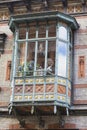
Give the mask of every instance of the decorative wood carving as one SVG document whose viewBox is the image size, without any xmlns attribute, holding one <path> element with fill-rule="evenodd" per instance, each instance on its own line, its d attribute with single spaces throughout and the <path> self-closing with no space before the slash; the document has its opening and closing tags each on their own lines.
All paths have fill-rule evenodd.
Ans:
<svg viewBox="0 0 87 130">
<path fill-rule="evenodd" d="M 8 61 L 7 63 L 7 67 L 6 76 L 6 80 L 10 80 L 11 67 L 11 61 Z"/>
<path fill-rule="evenodd" d="M 57 0 L 46 0 L 38 1 L 40 0 L 35 1 L 27 0 L 21 1 L 23 0 L 14 0 L 16 1 L 12 0 L 6 1 L 5 2 L 1 0 L 0 3 L 0 20 L 5 20 L 9 19 L 10 14 L 23 14 L 29 12 L 30 12 L 34 13 L 48 10 L 50 11 L 57 10 L 61 12 L 72 13 L 78 13 L 82 12 L 83 13 L 85 11 L 87 11 L 86 1 L 84 0 L 79 1 L 81 2 L 76 1 L 62 0 L 61 1 Z M 66 11 L 65 9 L 66 7 Z"/>
<path fill-rule="evenodd" d="M 78 69 L 79 67 L 78 74 L 79 78 L 84 78 L 85 76 L 85 56 L 80 56 L 79 59 L 79 65 Z"/>
</svg>

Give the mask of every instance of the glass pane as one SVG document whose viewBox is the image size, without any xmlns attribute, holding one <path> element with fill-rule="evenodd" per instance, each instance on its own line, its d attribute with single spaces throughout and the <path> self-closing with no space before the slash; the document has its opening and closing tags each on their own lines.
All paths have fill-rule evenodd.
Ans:
<svg viewBox="0 0 87 130">
<path fill-rule="evenodd" d="M 56 22 L 53 21 L 52 23 L 50 20 L 49 25 L 48 37 L 56 37 Z"/>
<path fill-rule="evenodd" d="M 40 38 L 46 37 L 46 23 L 40 22 L 42 23 L 39 23 L 38 36 Z"/>
<path fill-rule="evenodd" d="M 61 76 L 66 77 L 66 64 L 67 60 L 66 62 L 67 52 L 67 44 L 66 44 L 63 42 L 59 42 L 58 47 L 58 75 Z"/>
<path fill-rule="evenodd" d="M 27 52 L 27 56 L 26 69 L 26 76 L 30 76 L 33 75 L 34 70 L 34 66 L 35 60 L 34 62 L 35 52 L 35 43 L 31 43 L 33 42 L 29 43 L 28 42 Z"/>
<path fill-rule="evenodd" d="M 61 26 L 60 28 L 59 26 L 59 38 L 66 40 L 67 40 L 67 29 L 65 27 Z"/>
<path fill-rule="evenodd" d="M 26 39 L 26 25 L 22 24 L 19 26 L 19 39 Z"/>
<path fill-rule="evenodd" d="M 17 56 L 17 60 L 16 64 L 17 76 L 23 76 L 24 72 L 24 65 L 25 51 L 25 43 L 20 43 L 19 45 L 18 43 Z"/>
<path fill-rule="evenodd" d="M 56 42 L 54 41 L 49 41 L 48 44 L 48 52 L 47 65 L 47 75 L 54 75 L 55 73 L 55 56 Z"/>
<path fill-rule="evenodd" d="M 36 23 L 31 23 L 33 24 L 29 24 L 29 30 L 28 37 L 29 39 L 37 37 L 36 36 Z"/>
<path fill-rule="evenodd" d="M 40 41 L 42 42 L 38 42 L 38 46 L 37 55 L 37 63 L 36 67 L 37 65 L 36 70 L 37 71 L 36 74 L 37 75 L 41 76 L 44 75 L 44 71 L 45 57 L 45 42 L 43 41 L 44 42 Z"/>
</svg>

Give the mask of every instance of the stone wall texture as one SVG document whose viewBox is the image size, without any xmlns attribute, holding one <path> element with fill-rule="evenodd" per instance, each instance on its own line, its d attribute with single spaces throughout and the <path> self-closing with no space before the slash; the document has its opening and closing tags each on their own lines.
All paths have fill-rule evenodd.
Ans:
<svg viewBox="0 0 87 130">
<path fill-rule="evenodd" d="M 87 25 L 86 27 L 87 20 L 87 16 L 79 16 L 77 17 L 76 18 L 76 19 L 79 25 L 79 29 L 75 32 L 74 47 L 74 65 L 73 63 L 74 70 L 73 83 L 74 99 L 75 103 L 76 101 L 80 103 L 80 99 L 81 101 L 81 105 L 83 101 L 83 104 L 85 104 L 87 100 L 87 85 L 86 87 L 87 83 Z M 85 77 L 79 78 L 78 74 L 79 68 L 79 58 L 80 56 L 84 56 L 85 58 Z"/>
</svg>

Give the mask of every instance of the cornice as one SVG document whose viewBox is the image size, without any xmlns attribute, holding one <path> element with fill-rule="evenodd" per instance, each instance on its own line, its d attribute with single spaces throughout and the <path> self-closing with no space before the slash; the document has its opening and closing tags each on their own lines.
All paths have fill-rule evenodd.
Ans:
<svg viewBox="0 0 87 130">
<path fill-rule="evenodd" d="M 3 0 L 5 1 L 1 0 L 0 1 L 0 21 L 3 20 L 8 20 L 10 16 L 14 14 L 15 15 L 29 13 L 41 12 L 50 11 L 56 11 L 63 12 L 63 13 L 72 15 L 76 16 L 85 14 L 86 16 L 87 12 L 86 14 L 87 10 L 87 5 L 86 5 L 87 3 L 83 4 L 82 4 L 81 0 L 80 2 L 73 0 L 67 0 L 67 6 L 64 5 L 62 1 L 63 0 L 37 0 L 38 1 L 34 0 Z M 46 3 L 45 1 L 46 1 L 48 2 Z"/>
<path fill-rule="evenodd" d="M 62 13 L 58 11 L 46 11 L 48 12 L 44 12 L 40 13 L 41 12 L 37 13 L 35 13 L 20 15 L 14 15 L 10 17 L 9 26 L 9 27 L 13 32 L 15 28 L 16 23 L 17 24 L 24 23 L 34 22 L 39 20 L 40 21 L 44 21 L 56 19 L 55 20 L 59 19 L 57 20 L 61 20 L 70 25 L 72 29 L 78 29 L 79 27 L 79 26 L 75 18 L 67 14 Z"/>
</svg>

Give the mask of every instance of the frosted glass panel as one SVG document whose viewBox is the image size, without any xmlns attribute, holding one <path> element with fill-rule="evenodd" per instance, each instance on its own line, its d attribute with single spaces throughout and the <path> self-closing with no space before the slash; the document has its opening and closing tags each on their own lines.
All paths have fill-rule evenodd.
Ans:
<svg viewBox="0 0 87 130">
<path fill-rule="evenodd" d="M 59 26 L 59 38 L 66 40 L 67 40 L 67 31 L 65 27 L 61 26 L 60 28 Z"/>
<path fill-rule="evenodd" d="M 66 77 L 66 64 L 67 50 L 67 44 L 66 44 L 63 42 L 59 42 L 58 47 L 58 75 L 61 76 Z"/>
</svg>

